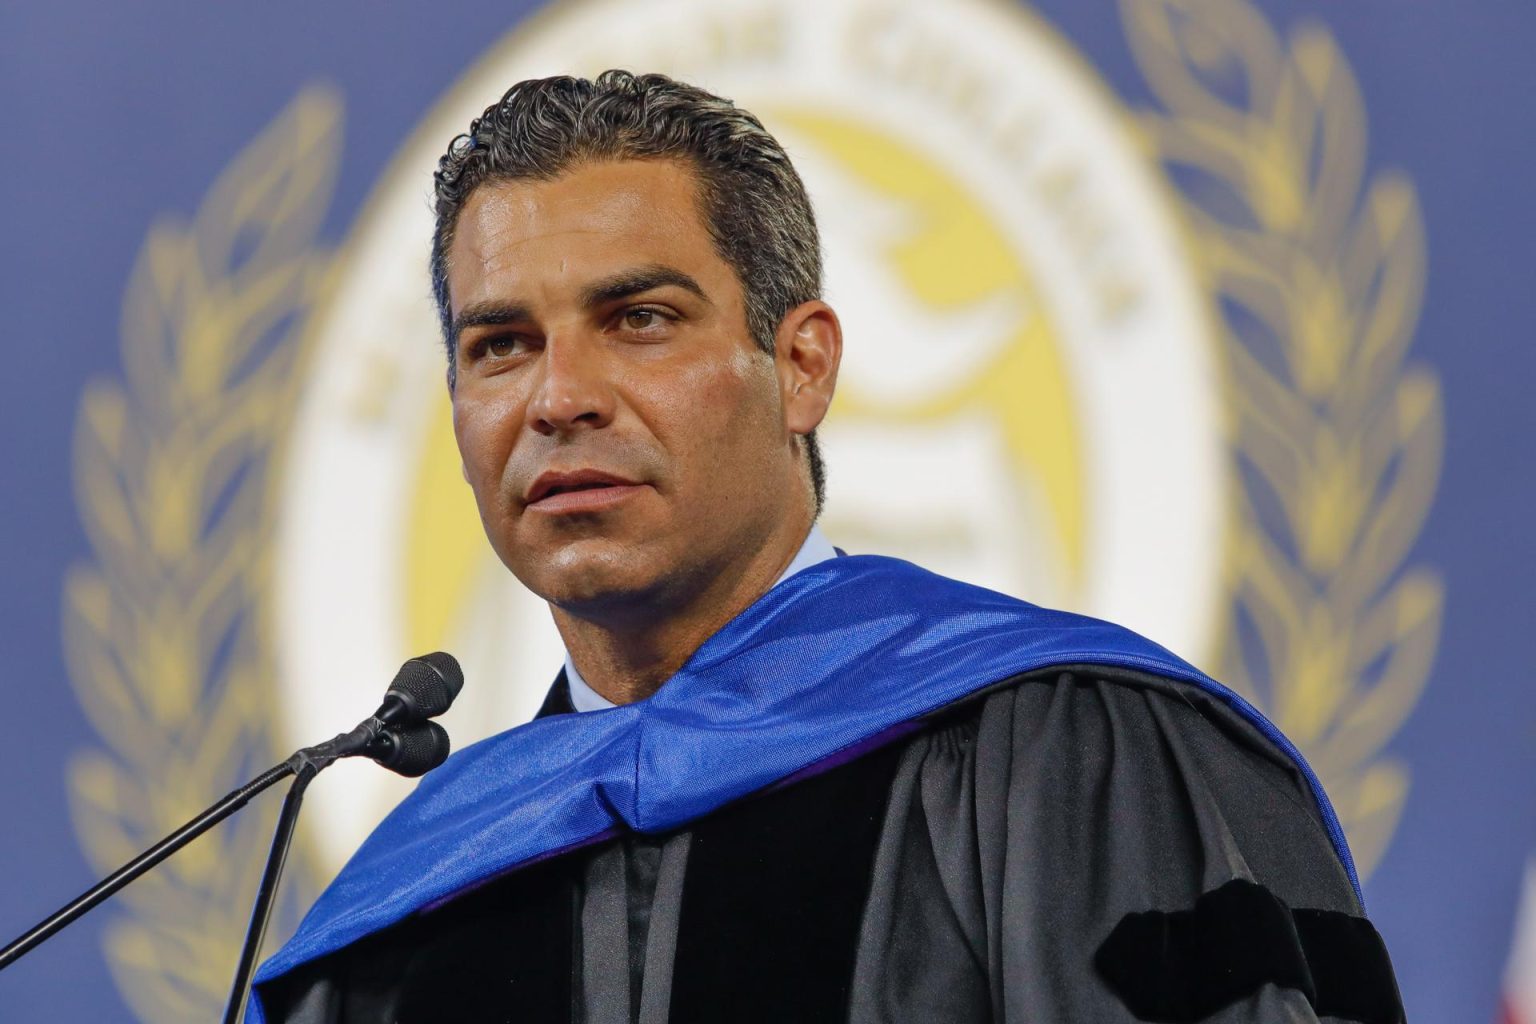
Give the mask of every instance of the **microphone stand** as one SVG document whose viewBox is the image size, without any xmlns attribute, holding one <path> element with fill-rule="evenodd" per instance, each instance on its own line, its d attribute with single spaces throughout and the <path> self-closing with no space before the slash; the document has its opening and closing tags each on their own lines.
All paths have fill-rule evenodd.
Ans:
<svg viewBox="0 0 1536 1024">
<path fill-rule="evenodd" d="M 225 1024 L 237 1024 L 244 1008 L 257 958 L 285 863 L 305 790 L 319 772 L 341 758 L 365 754 L 396 773 L 414 778 L 439 765 L 449 756 L 449 737 L 438 724 L 429 720 L 448 710 L 463 684 L 462 672 L 452 655 L 436 652 L 407 660 L 396 675 L 379 710 L 352 730 L 315 746 L 305 748 L 240 787 L 0 950 L 0 971 L 247 804 L 255 796 L 290 775 L 295 777 L 283 804 L 253 910 L 224 1017 Z"/>
<path fill-rule="evenodd" d="M 239 1024 L 249 993 L 250 984 L 292 838 L 304 793 L 310 782 L 325 765 L 306 759 L 296 772 L 282 807 L 261 881 L 223 1019 L 223 1024 Z"/>
<path fill-rule="evenodd" d="M 264 907 L 258 902 L 263 931 L 270 906 L 278 875 L 282 869 L 303 791 L 315 774 L 339 758 L 365 753 L 387 730 L 386 724 L 374 715 L 352 730 L 315 746 L 299 750 L 288 759 L 226 795 L 222 799 L 0 950 L 0 971 L 246 805 L 255 796 L 290 775 L 299 775 L 286 801 L 263 883 Z"/>
<path fill-rule="evenodd" d="M 0 951 L 0 970 L 5 968 L 180 849 L 245 806 L 250 799 L 296 771 L 296 767 L 292 759 L 272 768 L 227 795 L 208 809 L 54 913 Z"/>
</svg>

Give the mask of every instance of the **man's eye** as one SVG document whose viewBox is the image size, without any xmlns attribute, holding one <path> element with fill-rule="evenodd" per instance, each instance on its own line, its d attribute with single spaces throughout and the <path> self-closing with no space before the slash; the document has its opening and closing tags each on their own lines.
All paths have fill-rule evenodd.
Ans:
<svg viewBox="0 0 1536 1024">
<path fill-rule="evenodd" d="M 636 330 L 641 330 L 660 325 L 665 319 L 658 311 L 649 309 L 633 309 L 625 312 L 623 316 L 623 323 L 625 327 Z"/>
<path fill-rule="evenodd" d="M 515 335 L 493 336 L 483 340 L 473 346 L 472 353 L 475 357 L 505 358 L 519 353 L 523 349 L 522 339 Z"/>
</svg>

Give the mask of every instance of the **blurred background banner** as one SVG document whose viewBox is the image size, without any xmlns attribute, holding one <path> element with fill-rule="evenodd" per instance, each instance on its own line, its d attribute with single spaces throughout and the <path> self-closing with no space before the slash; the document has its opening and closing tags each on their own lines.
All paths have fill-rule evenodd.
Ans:
<svg viewBox="0 0 1536 1024">
<path fill-rule="evenodd" d="M 1510 4 L 1313 3 L 1241 0 L 947 0 L 581 0 L 569 3 L 171 5 L 68 0 L 0 13 L 5 343 L 2 629 L 11 673 L 0 765 L 0 936 L 6 939 L 269 763 L 358 719 L 405 656 L 442 647 L 461 656 L 469 683 L 447 723 L 458 747 L 529 718 L 560 661 L 545 609 L 494 561 L 459 472 L 427 279 L 431 169 L 451 138 L 517 79 L 615 66 L 668 72 L 738 100 L 781 137 L 811 189 L 826 243 L 829 298 L 846 319 L 847 364 L 825 438 L 830 478 L 825 531 L 849 551 L 891 553 L 1035 601 L 1118 620 L 1161 641 L 1251 697 L 1298 743 L 1329 786 L 1365 878 L 1415 1021 L 1512 1020 L 1536 986 L 1530 938 L 1515 942 L 1523 869 L 1536 847 L 1536 542 L 1526 521 L 1536 500 L 1532 260 L 1531 8 Z M 0 1020 L 208 1021 L 221 1007 L 277 806 L 265 799 L 0 977 Z M 347 763 L 313 789 L 275 940 L 406 785 Z"/>
</svg>

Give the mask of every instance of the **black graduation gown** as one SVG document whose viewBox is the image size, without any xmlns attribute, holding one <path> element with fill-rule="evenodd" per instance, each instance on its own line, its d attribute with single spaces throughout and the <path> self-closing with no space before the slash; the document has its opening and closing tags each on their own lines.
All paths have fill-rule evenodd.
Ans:
<svg viewBox="0 0 1536 1024">
<path fill-rule="evenodd" d="M 423 1022 L 831 1022 L 1210 1020 L 1216 1022 L 1402 1019 L 1392 970 L 1328 838 L 1311 792 L 1293 763 L 1232 710 L 1192 686 L 1126 670 L 1086 667 L 1027 673 L 930 716 L 922 730 L 844 765 L 749 797 L 664 836 L 633 835 L 515 871 L 262 986 L 267 1021 L 288 1024 L 419 1024 Z M 571 711 L 562 677 L 540 714 Z"/>
</svg>

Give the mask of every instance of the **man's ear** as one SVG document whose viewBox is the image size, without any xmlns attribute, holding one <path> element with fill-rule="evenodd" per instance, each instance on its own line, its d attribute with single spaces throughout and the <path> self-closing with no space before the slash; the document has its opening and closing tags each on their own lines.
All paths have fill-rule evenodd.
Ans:
<svg viewBox="0 0 1536 1024">
<path fill-rule="evenodd" d="M 812 300 L 795 307 L 781 321 L 775 336 L 775 361 L 787 428 L 794 434 L 807 435 L 821 423 L 831 404 L 835 390 L 842 349 L 841 327 L 835 311 L 822 300 Z"/>
</svg>

